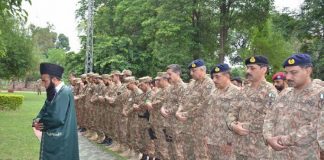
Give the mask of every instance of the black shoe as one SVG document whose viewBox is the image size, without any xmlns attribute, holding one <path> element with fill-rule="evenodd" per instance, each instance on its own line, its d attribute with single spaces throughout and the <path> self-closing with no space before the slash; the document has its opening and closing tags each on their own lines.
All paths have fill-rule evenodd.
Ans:
<svg viewBox="0 0 324 160">
<path fill-rule="evenodd" d="M 142 158 L 139 160 L 147 160 L 148 156 L 147 154 L 143 154 Z"/>
<path fill-rule="evenodd" d="M 78 131 L 81 132 L 85 132 L 87 130 L 84 128 L 82 128 Z"/>
<path fill-rule="evenodd" d="M 113 144 L 113 140 L 110 138 L 109 137 L 105 143 L 106 146 L 109 146 Z"/>
</svg>

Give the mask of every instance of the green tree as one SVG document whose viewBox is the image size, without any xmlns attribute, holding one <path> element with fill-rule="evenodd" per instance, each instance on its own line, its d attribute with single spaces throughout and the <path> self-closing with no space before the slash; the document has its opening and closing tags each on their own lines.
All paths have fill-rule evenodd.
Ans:
<svg viewBox="0 0 324 160">
<path fill-rule="evenodd" d="M 271 74 L 278 71 L 282 70 L 282 65 L 283 61 L 293 53 L 293 48 L 291 44 L 287 41 L 284 38 L 281 34 L 281 33 L 275 30 L 271 19 L 270 19 L 261 27 L 256 27 L 252 29 L 249 36 L 249 40 L 246 48 L 242 49 L 241 56 L 244 59 L 248 57 L 249 56 L 257 54 L 258 55 L 262 55 L 266 56 L 269 60 L 269 61 L 271 68 Z"/>
<path fill-rule="evenodd" d="M 29 27 L 32 34 L 32 37 L 35 48 L 38 52 L 46 57 L 48 56 L 47 54 L 49 49 L 54 48 L 55 48 L 55 43 L 57 39 L 57 32 L 56 34 L 53 30 L 54 25 L 48 24 L 48 26 L 44 28 L 35 26 L 36 25 L 30 25 L 30 27 Z"/>
<path fill-rule="evenodd" d="M 0 30 L 3 30 L 2 35 L 6 49 L 4 56 L 0 57 L 0 69 L 1 67 L 0 76 L 3 79 L 9 79 L 16 80 L 20 78 L 24 78 L 25 75 L 34 67 L 36 58 L 35 58 L 33 52 L 32 54 L 33 48 L 33 44 L 30 36 L 27 35 L 26 29 L 20 27 L 21 21 L 11 18 L 5 19 L 0 19 L 0 24 L 4 24 L 0 26 Z"/>
<path fill-rule="evenodd" d="M 49 49 L 48 53 L 47 54 L 48 56 L 47 61 L 51 63 L 57 64 L 63 66 L 65 65 L 66 59 L 66 54 L 65 50 L 61 49 Z"/>
<path fill-rule="evenodd" d="M 69 51 L 70 49 L 69 42 L 69 38 L 63 34 L 59 34 L 59 36 L 58 36 L 56 44 L 55 44 L 57 49 L 62 49 L 66 51 Z"/>
</svg>

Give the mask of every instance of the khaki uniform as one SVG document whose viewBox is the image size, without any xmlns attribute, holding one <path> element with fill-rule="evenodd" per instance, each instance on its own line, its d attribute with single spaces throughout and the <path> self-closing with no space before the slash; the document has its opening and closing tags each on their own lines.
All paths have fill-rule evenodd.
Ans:
<svg viewBox="0 0 324 160">
<path fill-rule="evenodd" d="M 240 94 L 240 89 L 236 86 L 231 84 L 224 90 L 216 89 L 212 94 L 207 102 L 208 109 L 207 110 L 204 122 L 205 122 L 205 128 L 204 126 L 205 134 L 207 137 L 208 150 L 209 158 L 212 160 L 227 160 L 234 159 L 235 156 L 233 152 L 236 143 L 234 134 L 230 131 L 226 123 L 226 117 L 231 107 L 231 103 L 235 102 Z"/>
<path fill-rule="evenodd" d="M 140 102 L 140 106 L 141 110 L 139 111 L 138 112 L 139 127 L 140 139 L 140 143 L 137 145 L 140 146 L 140 151 L 141 153 L 150 154 L 154 154 L 152 150 L 153 150 L 152 146 L 150 146 L 151 142 L 151 140 L 149 134 L 149 127 L 150 129 L 149 120 L 149 115 L 147 109 L 146 109 L 142 106 L 146 103 L 152 102 L 153 91 L 151 89 L 141 95 Z"/>
<path fill-rule="evenodd" d="M 118 116 L 117 112 L 114 110 L 116 110 L 116 106 L 115 101 L 116 101 L 116 97 L 122 93 L 121 90 L 121 84 L 115 84 L 112 89 L 114 92 L 111 98 L 113 99 L 113 103 L 108 106 L 111 107 L 111 122 L 112 126 L 111 124 L 112 129 L 111 131 L 112 135 L 112 139 L 117 141 L 118 137 L 118 126 L 115 124 L 117 124 Z"/>
<path fill-rule="evenodd" d="M 237 102 L 232 104 L 233 106 L 230 110 L 227 119 L 227 124 L 231 129 L 231 124 L 237 121 L 244 123 L 243 127 L 251 132 L 246 136 L 242 136 L 236 135 L 238 141 L 235 149 L 236 159 L 269 159 L 269 150 L 264 141 L 262 134 L 263 121 L 267 112 L 270 108 L 273 102 L 277 96 L 277 91 L 275 87 L 270 83 L 264 80 L 260 84 L 259 88 L 255 89 L 251 88 L 250 84 L 245 87 L 242 92 L 241 98 Z"/>
<path fill-rule="evenodd" d="M 138 145 L 140 142 L 139 124 L 138 115 L 136 111 L 134 111 L 133 105 L 139 103 L 142 92 L 143 91 L 137 88 L 136 90 L 131 92 L 126 104 L 126 108 L 124 108 L 123 112 L 127 115 L 128 119 L 127 130 L 127 144 L 129 147 L 131 149 L 137 152 L 138 154 L 140 151 L 140 146 Z"/>
<path fill-rule="evenodd" d="M 125 103 L 125 99 L 128 91 L 127 90 L 126 86 L 123 84 L 116 84 L 116 86 L 114 89 L 116 92 L 115 96 L 113 97 L 114 101 L 112 105 L 112 124 L 114 124 L 113 129 L 113 136 L 114 140 L 116 140 L 120 143 L 126 143 L 124 142 L 120 142 L 120 140 L 124 140 L 121 137 L 120 132 L 121 132 L 120 127 L 119 125 L 124 122 L 125 122 L 125 119 L 121 119 L 122 115 L 123 104 Z M 122 127 L 124 127 L 123 125 Z"/>
<path fill-rule="evenodd" d="M 207 100 L 207 99 L 214 90 L 215 88 L 214 84 L 211 78 L 206 75 L 203 80 L 195 80 L 188 86 L 185 97 L 181 101 L 181 105 L 177 112 L 184 115 L 187 119 L 183 124 L 184 128 L 183 129 L 183 133 L 186 134 L 184 143 L 185 143 L 184 147 L 184 151 L 186 154 L 186 159 L 191 160 L 197 159 L 201 160 L 208 159 L 207 148 L 205 141 L 205 137 L 203 132 L 204 120 L 204 116 L 208 108 L 204 104 Z"/>
<path fill-rule="evenodd" d="M 83 102 L 79 99 L 75 99 L 76 116 L 77 118 L 77 123 L 80 127 L 81 122 L 81 118 L 82 108 L 81 106 L 83 104 L 80 102 Z M 74 92 L 73 92 L 75 97 L 77 97 L 81 94 L 82 94 L 83 87 L 83 83 L 81 82 L 82 83 L 77 83 L 75 87 L 74 88 Z"/>
<path fill-rule="evenodd" d="M 271 148 L 271 159 L 278 160 L 291 160 L 320 159 L 320 149 L 316 140 L 317 136 L 317 124 L 320 119 L 320 115 L 323 110 L 324 88 L 320 88 L 317 84 L 312 83 L 300 92 L 296 92 L 295 88 L 289 88 L 289 91 L 279 97 L 275 102 L 272 110 L 268 112 L 265 118 L 263 128 L 264 139 L 271 137 L 278 136 L 289 136 L 289 139 L 282 139 L 282 143 L 289 146 L 288 148 L 281 151 L 275 151 Z"/>
<path fill-rule="evenodd" d="M 167 95 L 169 91 L 169 86 L 168 86 L 164 88 L 160 88 L 154 96 L 152 102 L 153 108 L 154 109 L 150 111 L 150 123 L 152 128 L 155 133 L 157 139 L 154 140 L 155 152 L 156 157 L 160 159 L 166 160 L 170 159 L 170 156 L 168 152 L 168 145 L 166 145 L 165 129 L 163 126 L 163 121 L 164 119 L 160 112 L 161 108 L 163 104 L 166 100 Z"/>
<path fill-rule="evenodd" d="M 103 82 L 100 82 L 100 83 L 96 85 L 94 89 L 95 89 L 91 100 L 92 100 L 93 108 L 93 113 L 92 118 L 94 123 L 94 127 L 96 131 L 103 132 L 103 127 L 102 129 L 103 123 L 102 125 L 103 116 L 104 111 L 103 113 L 104 106 L 103 108 L 103 103 L 100 102 L 98 98 L 99 96 L 103 96 L 104 94 L 105 86 Z"/>
<path fill-rule="evenodd" d="M 112 114 L 113 116 L 111 104 L 107 101 L 107 99 L 114 96 L 114 86 L 112 83 L 104 88 L 104 92 L 103 98 L 104 96 L 105 101 L 103 105 L 104 108 L 103 113 L 104 113 L 103 117 L 103 121 L 104 133 L 109 137 L 113 137 L 113 131 L 112 133 L 113 127 L 113 126 L 117 124 L 114 124 L 113 125 Z"/>
<path fill-rule="evenodd" d="M 164 155 L 168 155 L 170 156 L 172 160 L 183 160 L 184 156 L 181 138 L 182 138 L 180 134 L 181 129 L 179 126 L 180 122 L 178 121 L 177 120 L 175 114 L 180 104 L 180 100 L 182 99 L 184 95 L 186 90 L 187 84 L 182 81 L 180 81 L 180 82 L 176 84 L 172 84 L 168 90 L 167 89 L 168 93 L 166 95 L 165 101 L 162 106 L 166 111 L 170 113 L 169 117 L 165 118 L 164 116 L 163 118 L 162 123 L 164 131 L 164 135 L 167 143 L 161 143 L 161 148 L 162 148 L 166 149 L 160 154 Z"/>
<path fill-rule="evenodd" d="M 78 95 L 79 99 L 80 105 L 81 114 L 80 112 L 81 120 L 81 126 L 85 128 L 89 128 L 88 117 L 89 119 L 88 113 L 90 106 L 90 99 L 93 91 L 92 89 L 92 85 L 94 84 L 89 83 L 88 84 L 87 83 L 79 96 Z"/>
<path fill-rule="evenodd" d="M 96 95 L 98 91 L 98 85 L 94 83 L 91 86 L 91 93 L 87 96 L 89 96 L 86 100 L 86 104 L 89 104 L 87 105 L 88 109 L 88 118 L 87 123 L 89 124 L 89 128 L 92 130 L 96 130 L 96 120 L 97 118 L 95 114 L 96 114 L 96 110 L 97 106 L 95 103 L 91 102 L 91 100 L 95 95 L 96 97 Z"/>
</svg>

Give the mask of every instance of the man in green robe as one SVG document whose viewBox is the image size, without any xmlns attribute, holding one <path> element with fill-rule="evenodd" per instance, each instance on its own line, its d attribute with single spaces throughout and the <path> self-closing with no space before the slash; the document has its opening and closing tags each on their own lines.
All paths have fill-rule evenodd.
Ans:
<svg viewBox="0 0 324 160">
<path fill-rule="evenodd" d="M 78 137 L 77 130 L 76 115 L 75 111 L 74 98 L 71 89 L 65 85 L 61 80 L 64 69 L 63 67 L 54 64 L 46 63 L 41 63 L 40 66 L 41 79 L 46 88 L 47 98 L 44 105 L 40 111 L 38 115 L 33 122 L 33 127 L 38 130 L 42 131 L 41 145 L 40 150 L 40 160 L 79 160 Z"/>
</svg>

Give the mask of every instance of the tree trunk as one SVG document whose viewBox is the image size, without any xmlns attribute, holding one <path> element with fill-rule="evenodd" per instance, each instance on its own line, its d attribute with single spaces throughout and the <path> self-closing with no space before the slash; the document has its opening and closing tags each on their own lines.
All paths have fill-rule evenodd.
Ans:
<svg viewBox="0 0 324 160">
<path fill-rule="evenodd" d="M 195 44 L 192 48 L 193 59 L 196 59 L 201 58 L 201 49 L 199 45 L 201 41 L 200 38 L 200 31 L 199 27 L 200 15 L 199 9 L 198 11 L 196 8 L 198 4 L 197 0 L 193 0 L 193 4 L 192 19 L 192 25 L 195 30 L 194 34 L 193 32 L 193 37 L 192 37 Z"/>
<path fill-rule="evenodd" d="M 220 42 L 220 47 L 218 55 L 219 59 L 218 60 L 219 63 L 224 63 L 225 57 L 227 53 L 228 34 L 229 28 L 228 23 L 229 25 L 229 9 L 232 2 L 228 2 L 228 5 L 226 0 L 223 0 L 220 6 L 220 28 L 219 33 L 220 31 L 220 37 L 219 44 Z"/>
</svg>

